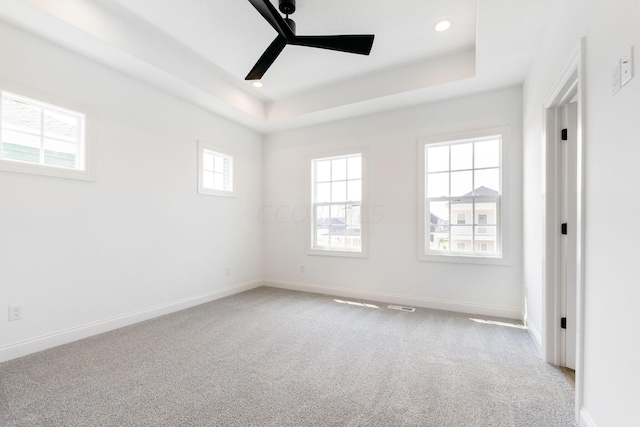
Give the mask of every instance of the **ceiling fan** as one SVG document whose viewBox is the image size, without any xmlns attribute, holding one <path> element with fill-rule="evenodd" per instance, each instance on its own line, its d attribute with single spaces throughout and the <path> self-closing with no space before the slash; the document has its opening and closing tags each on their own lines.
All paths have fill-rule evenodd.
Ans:
<svg viewBox="0 0 640 427">
<path fill-rule="evenodd" d="M 375 35 L 338 35 L 316 36 L 297 36 L 295 22 L 288 16 L 295 11 L 295 0 L 279 0 L 279 9 L 286 17 L 281 16 L 269 0 L 248 0 L 278 33 L 277 37 L 269 46 L 244 80 L 260 80 L 287 44 L 320 48 L 358 54 L 366 55 L 370 53 Z"/>
</svg>

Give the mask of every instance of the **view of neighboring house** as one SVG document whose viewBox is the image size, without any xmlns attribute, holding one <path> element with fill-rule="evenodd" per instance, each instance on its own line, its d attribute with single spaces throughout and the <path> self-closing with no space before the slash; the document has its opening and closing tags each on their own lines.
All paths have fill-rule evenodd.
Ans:
<svg viewBox="0 0 640 427">
<path fill-rule="evenodd" d="M 316 221 L 316 247 L 323 248 L 343 248 L 348 250 L 359 249 L 361 246 L 361 228 L 360 213 L 361 209 L 359 205 L 341 204 L 343 205 L 335 205 L 330 208 L 327 206 L 318 209 Z"/>
<path fill-rule="evenodd" d="M 455 201 L 445 206 L 449 209 L 451 220 L 442 219 L 431 213 L 430 236 L 430 250 L 481 252 L 495 252 L 497 248 L 497 232 L 496 228 L 497 212 L 497 203 L 491 200 L 484 201 L 476 199 L 475 204 L 462 198 L 474 197 L 493 196 L 499 193 L 495 190 L 482 186 L 463 196 L 460 201 Z"/>
</svg>

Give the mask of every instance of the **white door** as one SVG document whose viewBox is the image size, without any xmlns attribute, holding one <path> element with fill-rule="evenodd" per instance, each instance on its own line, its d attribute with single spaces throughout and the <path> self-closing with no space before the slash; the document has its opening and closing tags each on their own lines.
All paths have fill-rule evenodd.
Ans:
<svg viewBox="0 0 640 427">
<path fill-rule="evenodd" d="M 561 329 L 561 364 L 575 370 L 576 362 L 576 315 L 577 299 L 576 294 L 577 236 L 576 232 L 577 218 L 577 102 L 571 102 L 558 109 L 562 116 L 561 122 L 567 131 L 567 140 L 561 141 L 559 149 L 559 201 L 561 222 L 566 224 L 566 235 L 561 235 L 560 246 L 560 289 L 561 317 L 566 318 L 566 329 Z"/>
</svg>

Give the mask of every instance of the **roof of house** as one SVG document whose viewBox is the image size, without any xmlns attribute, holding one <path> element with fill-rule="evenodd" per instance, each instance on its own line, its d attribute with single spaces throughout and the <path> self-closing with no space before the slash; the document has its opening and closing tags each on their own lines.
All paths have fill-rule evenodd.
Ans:
<svg viewBox="0 0 640 427">
<path fill-rule="evenodd" d="M 500 193 L 499 192 L 490 188 L 483 186 L 479 186 L 481 187 L 478 187 L 472 191 L 464 195 L 464 197 L 471 196 L 480 196 L 497 195 Z"/>
</svg>

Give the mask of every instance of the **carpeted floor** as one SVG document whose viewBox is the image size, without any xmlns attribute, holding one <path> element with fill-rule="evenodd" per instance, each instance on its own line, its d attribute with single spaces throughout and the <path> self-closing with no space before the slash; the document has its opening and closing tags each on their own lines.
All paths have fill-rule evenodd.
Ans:
<svg viewBox="0 0 640 427">
<path fill-rule="evenodd" d="M 409 313 L 390 310 L 385 304 L 367 303 L 375 307 L 338 302 L 332 297 L 264 287 L 15 360 L 0 364 L 0 426 L 9 426 L 453 426 L 530 426 L 553 427 L 574 426 L 574 392 L 561 371 L 541 361 L 526 331 L 511 322 L 424 309 Z"/>
</svg>

